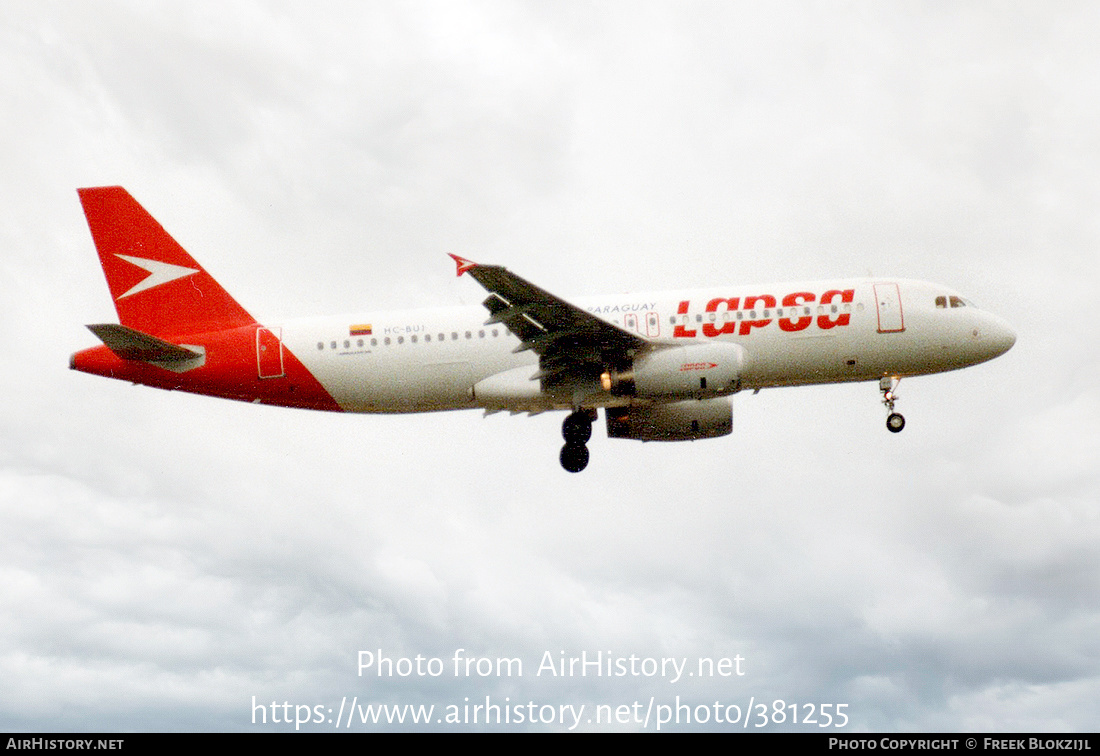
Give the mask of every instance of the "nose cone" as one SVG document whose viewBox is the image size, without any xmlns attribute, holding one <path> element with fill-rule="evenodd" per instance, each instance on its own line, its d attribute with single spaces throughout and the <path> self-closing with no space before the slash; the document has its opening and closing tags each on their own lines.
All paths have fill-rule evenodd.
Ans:
<svg viewBox="0 0 1100 756">
<path fill-rule="evenodd" d="M 1008 351 L 1016 342 L 1016 333 L 1007 323 L 999 318 L 997 318 L 997 322 L 994 327 L 989 329 L 989 338 L 991 343 L 996 351 L 994 356 L 998 356 Z"/>
<path fill-rule="evenodd" d="M 1016 334 L 1006 321 L 994 315 L 984 313 L 984 320 L 977 332 L 977 341 L 980 346 L 982 360 L 992 359 L 1006 353 L 1016 343 Z"/>
</svg>

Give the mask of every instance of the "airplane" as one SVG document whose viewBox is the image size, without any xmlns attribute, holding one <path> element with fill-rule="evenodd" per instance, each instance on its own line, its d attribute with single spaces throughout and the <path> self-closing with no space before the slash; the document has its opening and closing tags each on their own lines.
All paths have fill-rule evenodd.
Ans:
<svg viewBox="0 0 1100 756">
<path fill-rule="evenodd" d="M 877 380 L 891 433 L 901 432 L 906 420 L 894 407 L 901 378 L 959 369 L 992 359 L 1011 349 L 1017 336 L 1005 321 L 944 286 L 921 281 L 881 277 L 709 288 L 700 290 L 561 299 L 500 266 L 480 264 L 453 254 L 458 276 L 469 275 L 489 293 L 482 307 L 439 307 L 260 323 L 232 298 L 123 187 L 82 188 L 77 190 L 120 322 L 87 326 L 103 343 L 71 355 L 71 369 L 145 385 L 255 403 L 340 412 L 403 413 L 469 409 L 517 414 L 565 410 L 560 464 L 572 474 L 589 464 L 588 440 L 602 408 L 608 437 L 665 442 L 721 437 L 732 433 L 732 395 L 744 390 Z"/>
</svg>

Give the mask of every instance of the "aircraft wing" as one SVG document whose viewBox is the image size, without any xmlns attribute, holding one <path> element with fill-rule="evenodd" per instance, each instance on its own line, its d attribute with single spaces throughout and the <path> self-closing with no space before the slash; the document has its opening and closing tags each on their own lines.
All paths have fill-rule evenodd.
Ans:
<svg viewBox="0 0 1100 756">
<path fill-rule="evenodd" d="M 650 344 L 646 339 L 608 322 L 540 288 L 500 266 L 479 264 L 451 254 L 456 261 L 458 275 L 468 273 L 491 294 L 483 303 L 491 314 L 486 324 L 501 323 L 522 341 L 515 352 L 531 350 L 540 356 L 540 370 L 534 377 L 542 379 L 545 385 L 553 385 L 569 379 L 596 378 L 605 370 L 628 365 L 635 354 Z"/>
</svg>

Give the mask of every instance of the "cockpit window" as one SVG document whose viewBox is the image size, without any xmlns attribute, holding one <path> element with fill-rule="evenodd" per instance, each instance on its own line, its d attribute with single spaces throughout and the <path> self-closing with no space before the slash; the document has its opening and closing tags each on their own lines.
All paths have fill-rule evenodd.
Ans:
<svg viewBox="0 0 1100 756">
<path fill-rule="evenodd" d="M 935 297 L 935 307 L 939 309 L 952 308 L 977 307 L 972 301 L 955 295 L 942 295 Z"/>
</svg>

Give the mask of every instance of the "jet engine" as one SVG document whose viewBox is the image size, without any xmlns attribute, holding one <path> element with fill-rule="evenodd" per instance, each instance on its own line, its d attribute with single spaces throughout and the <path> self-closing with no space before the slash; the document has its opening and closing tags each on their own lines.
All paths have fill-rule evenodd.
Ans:
<svg viewBox="0 0 1100 756">
<path fill-rule="evenodd" d="M 689 400 L 663 404 L 610 408 L 605 409 L 607 434 L 609 438 L 622 438 L 646 441 L 678 441 L 717 437 L 730 434 L 732 430 L 732 402 L 727 396 L 702 400 Z"/>
<path fill-rule="evenodd" d="M 603 389 L 616 396 L 647 398 L 682 397 L 702 398 L 727 395 L 738 391 L 744 360 L 744 351 L 740 345 L 721 342 L 705 343 L 654 349 L 637 356 L 629 368 L 622 370 L 607 370 L 600 377 Z"/>
</svg>

